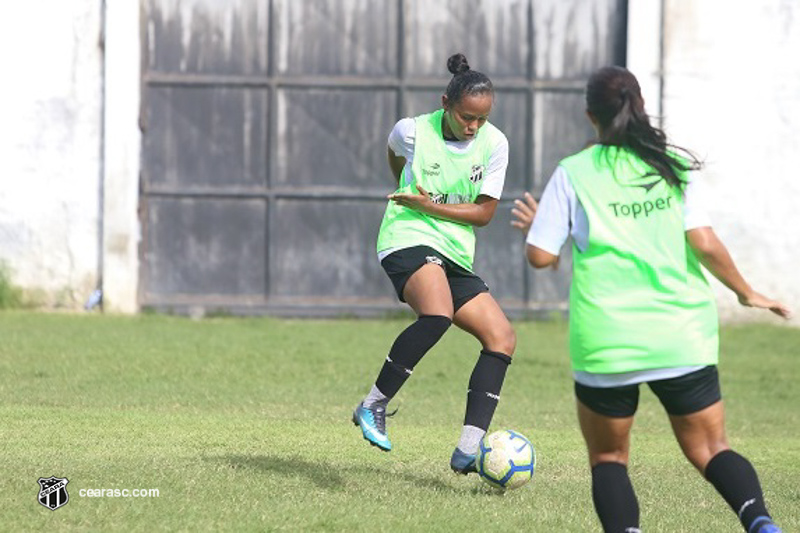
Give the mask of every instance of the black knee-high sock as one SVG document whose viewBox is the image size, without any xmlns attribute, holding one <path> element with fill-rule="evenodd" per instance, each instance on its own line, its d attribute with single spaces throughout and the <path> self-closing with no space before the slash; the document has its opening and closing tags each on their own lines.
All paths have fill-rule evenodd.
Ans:
<svg viewBox="0 0 800 533">
<path fill-rule="evenodd" d="M 638 502 L 625 465 L 615 462 L 604 462 L 596 465 L 592 468 L 592 495 L 596 511 L 605 533 L 628 533 L 639 532 L 639 509 Z"/>
<path fill-rule="evenodd" d="M 390 399 L 395 396 L 406 380 L 411 374 L 414 367 L 444 334 L 452 323 L 451 319 L 445 316 L 431 315 L 421 315 L 418 319 L 402 332 L 395 341 L 379 374 L 375 384 L 381 393 Z"/>
<path fill-rule="evenodd" d="M 482 350 L 470 378 L 464 425 L 474 426 L 484 430 L 488 429 L 498 403 L 500 393 L 508 366 L 511 362 L 511 357 L 503 353 Z"/>
<path fill-rule="evenodd" d="M 761 516 L 769 517 L 756 471 L 748 460 L 732 450 L 726 450 L 714 456 L 709 462 L 705 470 L 705 477 L 717 490 L 738 516 L 745 530 L 749 531 L 755 519 Z"/>
</svg>

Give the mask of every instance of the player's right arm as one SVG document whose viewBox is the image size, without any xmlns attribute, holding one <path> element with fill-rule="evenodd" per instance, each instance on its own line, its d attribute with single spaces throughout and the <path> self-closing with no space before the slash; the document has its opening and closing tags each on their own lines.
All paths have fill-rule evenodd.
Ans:
<svg viewBox="0 0 800 533">
<path fill-rule="evenodd" d="M 405 157 L 400 156 L 396 155 L 391 147 L 387 147 L 387 152 L 388 162 L 392 175 L 399 184 L 400 176 L 406 163 Z"/>
<path fill-rule="evenodd" d="M 406 117 L 398 121 L 394 126 L 388 137 L 387 159 L 391 173 L 398 185 L 405 166 L 413 162 L 416 132 L 415 122 L 413 118 Z"/>
</svg>

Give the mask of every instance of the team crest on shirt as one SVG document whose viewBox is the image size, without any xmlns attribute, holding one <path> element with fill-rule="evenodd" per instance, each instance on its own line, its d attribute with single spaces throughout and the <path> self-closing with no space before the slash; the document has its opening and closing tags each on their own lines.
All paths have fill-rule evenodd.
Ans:
<svg viewBox="0 0 800 533">
<path fill-rule="evenodd" d="M 483 179 L 484 169 L 484 165 L 473 165 L 471 171 L 470 178 L 469 178 L 472 183 L 477 183 Z"/>
</svg>

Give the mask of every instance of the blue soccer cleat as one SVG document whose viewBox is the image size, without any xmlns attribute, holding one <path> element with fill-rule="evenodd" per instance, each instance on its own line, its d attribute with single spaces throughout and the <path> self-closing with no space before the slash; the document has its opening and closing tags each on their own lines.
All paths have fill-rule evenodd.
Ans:
<svg viewBox="0 0 800 533">
<path fill-rule="evenodd" d="M 371 445 L 375 446 L 384 451 L 389 451 L 393 448 L 386 432 L 386 417 L 395 414 L 393 413 L 387 415 L 385 405 L 375 404 L 370 407 L 364 407 L 363 402 L 358 405 L 353 414 L 352 420 L 355 425 L 361 428 L 363 436 Z"/>
<path fill-rule="evenodd" d="M 769 517 L 765 516 L 760 516 L 754 520 L 750 527 L 750 533 L 782 533 L 782 531 Z"/>
<path fill-rule="evenodd" d="M 456 447 L 451 457 L 450 466 L 453 471 L 459 474 L 466 475 L 470 473 L 477 473 L 476 463 L 476 454 L 467 454 L 463 452 L 457 447 Z"/>
</svg>

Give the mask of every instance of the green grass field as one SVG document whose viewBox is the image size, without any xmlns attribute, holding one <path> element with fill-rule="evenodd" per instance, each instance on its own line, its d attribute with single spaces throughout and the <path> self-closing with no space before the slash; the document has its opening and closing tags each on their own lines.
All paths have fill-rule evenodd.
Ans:
<svg viewBox="0 0 800 533">
<path fill-rule="evenodd" d="M 535 480 L 520 490 L 499 495 L 475 477 L 451 474 L 447 463 L 460 431 L 467 381 L 479 348 L 471 337 L 453 328 L 422 362 L 395 402 L 401 410 L 388 424 L 395 450 L 387 454 L 368 446 L 350 420 L 352 409 L 369 388 L 394 337 L 408 324 L 408 320 L 301 320 L 216 318 L 200 320 L 161 316 L 122 317 L 6 312 L 0 314 L 0 428 L 4 451 L 0 455 L 1 530 L 6 531 L 550 531 L 599 531 L 590 498 L 589 471 L 576 421 L 563 322 L 517 322 L 518 352 L 510 370 L 492 429 L 511 427 L 529 436 L 538 452 Z M 800 330 L 761 325 L 723 329 L 721 373 L 731 444 L 757 466 L 772 513 L 787 531 L 800 531 Z M 634 431 L 631 475 L 639 496 L 645 532 L 738 532 L 736 516 L 682 457 L 655 396 L 645 389 Z M 53 512 L 37 503 L 38 477 L 68 477 L 69 504 Z M 159 489 L 159 498 L 80 497 L 80 489 Z"/>
</svg>

